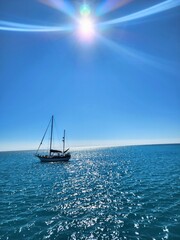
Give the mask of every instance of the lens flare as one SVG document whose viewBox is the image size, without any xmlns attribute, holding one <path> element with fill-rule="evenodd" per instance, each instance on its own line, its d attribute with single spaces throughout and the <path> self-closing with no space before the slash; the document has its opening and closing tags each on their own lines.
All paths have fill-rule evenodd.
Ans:
<svg viewBox="0 0 180 240">
<path fill-rule="evenodd" d="M 134 0 L 120 0 L 122 1 L 118 0 L 105 0 L 100 2 L 103 2 L 101 3 L 100 3 L 96 10 L 97 15 L 100 16 L 101 16 L 122 7 L 132 1 Z"/>
<path fill-rule="evenodd" d="M 72 31 L 73 27 L 69 25 L 65 26 L 45 26 L 33 25 L 20 23 L 4 21 L 0 21 L 0 30 L 8 31 L 23 32 L 68 32 Z"/>
<path fill-rule="evenodd" d="M 74 19 L 75 17 L 75 10 L 73 6 L 69 1 L 65 0 L 37 0 L 43 4 L 55 9 L 59 10 L 59 11 L 63 12 L 69 16 Z"/>
<path fill-rule="evenodd" d="M 90 5 L 85 4 L 83 5 L 82 5 L 80 9 L 80 13 L 82 17 L 87 17 L 91 14 L 91 10 L 89 6 Z"/>
<path fill-rule="evenodd" d="M 134 64 L 134 63 L 137 64 L 138 62 L 141 69 L 143 63 L 145 65 L 149 66 L 148 65 L 159 70 L 169 73 L 175 76 L 177 76 L 175 69 L 177 69 L 177 68 L 179 64 L 174 63 L 171 61 L 154 56 L 126 46 L 115 42 L 114 41 L 100 35 L 98 37 L 101 42 L 106 46 L 110 48 L 111 50 L 117 54 L 120 54 L 123 59 L 129 63 Z"/>
<path fill-rule="evenodd" d="M 86 3 L 86 0 L 82 0 L 84 2 L 78 10 L 78 15 L 70 1 L 60 0 L 39 0 L 39 1 L 67 14 L 73 18 L 71 23 L 63 25 L 59 23 L 54 24 L 51 26 L 41 25 L 43 26 L 37 25 L 27 24 L 0 20 L 0 31 L 30 32 L 75 32 L 78 36 L 79 39 L 85 42 L 92 42 L 97 34 L 99 36 L 99 31 L 107 29 L 112 26 L 120 24 L 124 22 L 131 22 L 136 23 L 136 20 L 151 16 L 180 6 L 180 0 L 165 0 L 162 2 L 154 5 L 145 9 L 117 18 L 99 22 L 96 15 L 95 19 L 90 5 Z M 100 15 L 107 12 L 107 10 L 114 10 L 114 7 L 118 7 L 123 5 L 133 0 L 120 0 L 122 1 L 115 0 L 109 1 L 111 0 L 104 0 L 107 6 L 112 6 L 105 8 L 104 4 L 104 10 L 99 12 Z M 113 5 L 108 5 L 111 3 Z M 96 33 L 98 29 L 98 34 Z"/>
<path fill-rule="evenodd" d="M 119 23 L 132 21 L 146 17 L 162 12 L 180 6 L 180 0 L 172 1 L 174 0 L 167 0 L 165 1 L 160 3 L 152 6 L 152 7 L 147 8 L 137 12 L 127 15 L 123 17 L 118 18 L 104 22 L 100 24 L 101 26 L 119 24 Z"/>
</svg>

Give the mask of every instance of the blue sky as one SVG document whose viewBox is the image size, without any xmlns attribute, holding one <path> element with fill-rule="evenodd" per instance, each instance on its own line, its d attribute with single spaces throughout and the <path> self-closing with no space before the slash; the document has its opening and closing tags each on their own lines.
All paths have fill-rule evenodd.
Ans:
<svg viewBox="0 0 180 240">
<path fill-rule="evenodd" d="M 179 45 L 180 39 L 180 5 L 179 1 L 143 1 L 139 0 L 129 1 L 90 1 L 91 17 L 96 19 L 96 35 L 92 42 L 81 41 L 77 38 L 74 16 L 79 17 L 79 9 L 84 1 L 65 1 L 67 6 L 59 7 L 60 1 L 56 0 L 43 2 L 36 0 L 1 0 L 0 7 L 0 106 L 1 110 L 0 117 L 0 150 L 27 149 L 35 148 L 40 140 L 52 114 L 54 114 L 60 133 L 66 128 L 70 145 L 94 145 L 151 143 L 180 142 L 180 49 Z M 70 30 L 64 31 L 46 31 L 42 32 L 24 31 L 28 26 L 50 28 L 69 25 L 74 27 Z M 144 17 L 143 9 L 149 9 L 149 13 Z M 52 2 L 56 3 L 54 7 L 50 6 Z M 23 31 L 17 31 L 18 27 Z M 176 6 L 172 5 L 176 2 Z"/>
</svg>

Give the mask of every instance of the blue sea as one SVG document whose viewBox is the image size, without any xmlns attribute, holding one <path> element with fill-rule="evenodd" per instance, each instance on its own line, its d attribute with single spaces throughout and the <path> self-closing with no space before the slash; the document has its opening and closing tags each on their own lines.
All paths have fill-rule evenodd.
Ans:
<svg viewBox="0 0 180 240">
<path fill-rule="evenodd" d="M 180 145 L 159 145 L 104 148 L 74 151 L 72 153 L 72 159 L 66 163 L 40 163 L 32 151 L 4 152 L 0 152 L 0 239 L 16 240 L 27 239 L 25 240 L 38 239 L 57 239 L 61 240 L 72 239 L 104 240 L 114 239 L 138 239 L 171 239 L 176 240 L 180 239 Z"/>
</svg>

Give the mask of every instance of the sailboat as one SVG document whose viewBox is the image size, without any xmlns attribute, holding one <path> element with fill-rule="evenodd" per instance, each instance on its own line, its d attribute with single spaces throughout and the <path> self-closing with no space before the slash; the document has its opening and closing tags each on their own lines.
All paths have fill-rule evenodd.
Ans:
<svg viewBox="0 0 180 240">
<path fill-rule="evenodd" d="M 54 116 L 52 116 L 52 117 L 45 132 L 38 148 L 36 152 L 35 156 L 39 158 L 41 162 L 54 162 L 69 161 L 70 157 L 71 159 L 71 154 L 67 151 L 69 151 L 69 148 L 65 150 L 65 129 L 64 131 L 63 140 L 62 138 L 63 143 L 63 147 L 62 151 L 60 150 L 52 149 L 53 134 L 54 120 Z M 40 148 L 42 144 L 46 134 L 50 124 L 51 122 L 51 132 L 50 139 L 49 150 L 47 155 L 42 155 L 38 153 Z"/>
</svg>

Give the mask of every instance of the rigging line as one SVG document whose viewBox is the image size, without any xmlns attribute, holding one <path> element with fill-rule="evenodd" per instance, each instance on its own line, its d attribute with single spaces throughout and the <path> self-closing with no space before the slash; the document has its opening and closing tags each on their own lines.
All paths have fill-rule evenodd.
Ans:
<svg viewBox="0 0 180 240">
<path fill-rule="evenodd" d="M 46 134 L 48 129 L 51 122 L 51 118 L 50 120 L 47 127 L 42 139 L 36 152 L 36 154 L 37 154 L 40 148 L 40 146 L 41 146 Z"/>
</svg>

